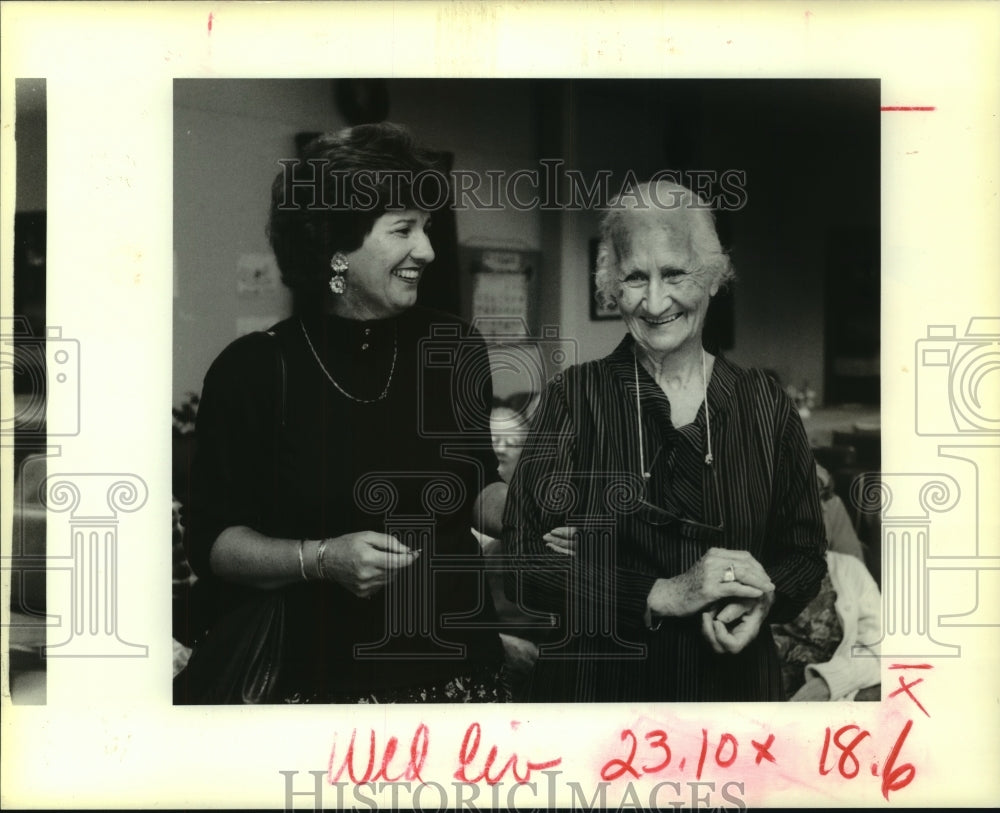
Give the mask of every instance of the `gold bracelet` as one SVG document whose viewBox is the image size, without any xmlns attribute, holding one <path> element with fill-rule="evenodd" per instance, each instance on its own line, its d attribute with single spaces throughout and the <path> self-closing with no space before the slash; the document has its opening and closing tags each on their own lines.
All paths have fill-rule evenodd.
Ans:
<svg viewBox="0 0 1000 813">
<path fill-rule="evenodd" d="M 323 554 L 327 545 L 328 541 L 327 539 L 323 539 L 320 543 L 317 550 L 317 571 L 321 579 L 326 580 L 326 576 L 323 564 Z"/>
<path fill-rule="evenodd" d="M 299 542 L 297 551 L 298 557 L 298 562 L 300 567 L 300 571 L 303 581 L 309 581 L 304 567 L 303 550 L 306 539 L 301 539 Z"/>
</svg>

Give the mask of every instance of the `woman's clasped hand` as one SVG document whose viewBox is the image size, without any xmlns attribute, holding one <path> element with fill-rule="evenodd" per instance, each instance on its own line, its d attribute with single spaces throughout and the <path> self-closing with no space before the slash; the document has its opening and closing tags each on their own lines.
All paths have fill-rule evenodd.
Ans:
<svg viewBox="0 0 1000 813">
<path fill-rule="evenodd" d="M 762 567 L 748 551 L 712 548 L 688 570 L 674 577 L 658 579 L 650 593 L 647 603 L 653 616 L 688 616 L 703 610 L 710 605 L 722 601 L 734 600 L 759 599 L 766 593 L 774 592 L 775 586 Z M 724 577 L 728 571 L 734 574 L 733 580 L 728 580 Z"/>
<path fill-rule="evenodd" d="M 703 636 L 717 654 L 738 653 L 757 635 L 773 603 L 775 586 L 760 563 L 746 551 L 711 548 L 691 568 L 675 577 L 656 580 L 647 600 L 648 610 L 647 622 L 651 624 L 666 617 L 682 617 L 701 612 Z M 574 557 L 580 537 L 577 529 L 570 527 L 556 527 L 542 537 L 551 551 Z"/>
</svg>

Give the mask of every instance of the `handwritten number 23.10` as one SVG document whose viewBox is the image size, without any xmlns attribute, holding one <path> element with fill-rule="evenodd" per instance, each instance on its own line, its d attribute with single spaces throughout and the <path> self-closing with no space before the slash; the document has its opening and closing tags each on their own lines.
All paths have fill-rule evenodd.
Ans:
<svg viewBox="0 0 1000 813">
<path fill-rule="evenodd" d="M 630 743 L 628 756 L 624 759 L 611 759 L 602 767 L 601 776 L 604 781 L 612 781 L 621 777 L 627 773 L 638 779 L 640 774 L 633 765 L 638 747 L 638 740 L 632 729 L 624 729 L 621 734 L 621 741 Z M 639 768 L 643 774 L 653 774 L 669 766 L 672 756 L 665 731 L 657 729 L 644 734 L 651 751 L 663 753 L 661 761 L 654 764 L 643 764 Z M 728 767 L 736 760 L 738 748 L 736 738 L 726 732 L 721 738 L 715 753 L 715 762 L 722 767 Z M 702 728 L 702 743 L 696 775 L 700 780 L 707 753 L 708 739 L 706 730 Z"/>
</svg>

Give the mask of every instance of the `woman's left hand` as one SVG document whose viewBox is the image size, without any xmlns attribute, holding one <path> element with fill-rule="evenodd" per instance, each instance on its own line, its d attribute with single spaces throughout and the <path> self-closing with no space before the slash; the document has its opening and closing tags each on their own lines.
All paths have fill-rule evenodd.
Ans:
<svg viewBox="0 0 1000 813">
<path fill-rule="evenodd" d="M 575 556 L 578 543 L 577 532 L 575 528 L 569 527 L 558 527 L 553 529 L 548 533 L 543 536 L 546 546 L 555 552 L 571 556 Z"/>
<path fill-rule="evenodd" d="M 743 650 L 758 634 L 774 601 L 774 592 L 770 591 L 757 598 L 739 598 L 729 600 L 718 609 L 709 609 L 702 613 L 702 627 L 704 636 L 716 654 L 736 654 Z"/>
</svg>

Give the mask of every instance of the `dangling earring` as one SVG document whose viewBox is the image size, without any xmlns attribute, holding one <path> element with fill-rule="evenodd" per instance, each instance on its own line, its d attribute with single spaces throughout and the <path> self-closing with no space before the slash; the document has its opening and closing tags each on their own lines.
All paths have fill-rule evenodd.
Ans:
<svg viewBox="0 0 1000 813">
<path fill-rule="evenodd" d="M 343 252 L 338 251 L 333 254 L 330 261 L 330 266 L 332 273 L 329 283 L 330 290 L 335 294 L 339 295 L 344 293 L 346 287 L 345 278 L 346 273 L 349 267 L 348 259 Z"/>
</svg>

